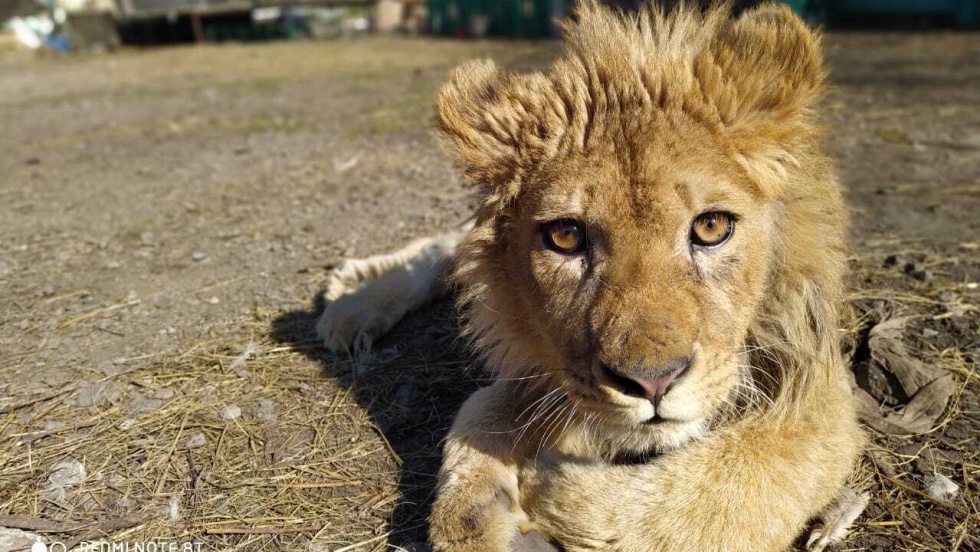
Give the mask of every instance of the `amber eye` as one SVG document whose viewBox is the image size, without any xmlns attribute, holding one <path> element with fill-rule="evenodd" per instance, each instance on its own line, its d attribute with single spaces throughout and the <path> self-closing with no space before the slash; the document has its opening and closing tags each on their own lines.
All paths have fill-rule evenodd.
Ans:
<svg viewBox="0 0 980 552">
<path fill-rule="evenodd" d="M 731 214 L 717 211 L 715 212 L 710 212 L 700 215 L 693 221 L 690 238 L 693 244 L 704 247 L 711 247 L 720 245 L 729 239 L 733 232 L 734 228 L 734 220 Z"/>
<path fill-rule="evenodd" d="M 585 233 L 581 226 L 578 222 L 567 220 L 559 220 L 545 224 L 542 228 L 545 244 L 551 249 L 559 253 L 570 254 L 578 252 L 584 249 L 585 243 Z"/>
</svg>

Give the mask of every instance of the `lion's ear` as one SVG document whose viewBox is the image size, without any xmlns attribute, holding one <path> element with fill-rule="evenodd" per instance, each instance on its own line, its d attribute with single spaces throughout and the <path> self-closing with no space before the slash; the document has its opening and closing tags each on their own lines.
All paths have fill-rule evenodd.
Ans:
<svg viewBox="0 0 980 552">
<path fill-rule="evenodd" d="M 452 71 L 439 94 L 438 106 L 440 127 L 450 147 L 465 164 L 467 177 L 476 182 L 498 185 L 511 182 L 532 163 L 539 162 L 553 152 L 561 124 L 555 109 L 551 107 L 554 94 L 550 81 L 538 73 L 522 75 L 506 74 L 498 70 L 492 60 L 468 62 Z"/>
<path fill-rule="evenodd" d="M 702 86 L 710 95 L 747 169 L 761 178 L 778 177 L 783 163 L 792 162 L 793 154 L 786 146 L 800 138 L 809 138 L 819 133 L 819 127 L 814 121 L 812 106 L 825 94 L 826 73 L 821 53 L 819 35 L 811 29 L 785 5 L 769 3 L 748 11 L 722 28 L 712 44 L 710 63 L 701 64 L 699 75 Z"/>
</svg>

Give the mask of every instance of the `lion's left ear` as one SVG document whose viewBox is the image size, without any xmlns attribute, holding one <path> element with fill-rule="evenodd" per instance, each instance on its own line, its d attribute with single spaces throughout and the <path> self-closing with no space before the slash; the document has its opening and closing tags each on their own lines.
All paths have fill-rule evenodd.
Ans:
<svg viewBox="0 0 980 552">
<path fill-rule="evenodd" d="M 821 132 L 813 117 L 813 105 L 825 95 L 826 72 L 821 54 L 819 34 L 812 30 L 785 5 L 769 3 L 748 11 L 722 28 L 710 47 L 710 57 L 699 60 L 697 68 L 698 80 L 716 108 L 744 167 L 766 189 L 776 193 L 784 175 L 786 163 L 794 163 L 794 141 L 811 139 Z"/>
<path fill-rule="evenodd" d="M 502 196 L 511 195 L 501 188 L 511 188 L 516 186 L 523 171 L 553 155 L 564 125 L 563 111 L 556 102 L 552 82 L 539 73 L 515 74 L 502 72 L 490 61 L 475 61 L 460 66 L 451 73 L 440 91 L 438 106 L 440 128 L 448 146 L 465 163 L 467 178 L 502 192 Z"/>
</svg>

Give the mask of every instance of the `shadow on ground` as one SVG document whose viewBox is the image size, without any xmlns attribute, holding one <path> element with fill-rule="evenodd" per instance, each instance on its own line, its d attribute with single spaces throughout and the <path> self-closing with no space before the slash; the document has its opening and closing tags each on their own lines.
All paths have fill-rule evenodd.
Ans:
<svg viewBox="0 0 980 552">
<path fill-rule="evenodd" d="M 353 393 L 359 405 L 369 413 L 378 429 L 402 464 L 399 482 L 400 498 L 391 515 L 389 544 L 409 550 L 427 550 L 427 521 L 441 457 L 441 444 L 460 405 L 480 384 L 479 374 L 469 369 L 470 356 L 460 335 L 458 318 L 451 301 L 444 301 L 430 306 L 408 316 L 387 336 L 375 345 L 372 358 L 358 361 L 328 353 L 323 349 L 309 347 L 310 340 L 316 339 L 315 324 L 325 305 L 321 295 L 311 310 L 288 312 L 273 322 L 273 337 L 318 362 L 322 367 L 322 374 Z"/>
</svg>

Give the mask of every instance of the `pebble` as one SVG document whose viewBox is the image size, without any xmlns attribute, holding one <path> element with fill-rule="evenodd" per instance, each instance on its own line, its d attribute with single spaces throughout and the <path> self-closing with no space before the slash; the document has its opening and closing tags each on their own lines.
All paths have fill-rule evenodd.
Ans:
<svg viewBox="0 0 980 552">
<path fill-rule="evenodd" d="M 203 432 L 198 431 L 190 435 L 184 442 L 184 447 L 187 449 L 194 449 L 199 448 L 207 444 L 207 439 Z"/>
<path fill-rule="evenodd" d="M 941 302 L 947 303 L 951 303 L 957 300 L 958 296 L 957 292 L 951 291 L 945 291 L 940 293 L 938 297 Z"/>
<path fill-rule="evenodd" d="M 277 421 L 276 405 L 272 400 L 266 399 L 259 399 L 256 411 L 256 416 L 260 421 L 270 423 Z"/>
<path fill-rule="evenodd" d="M 0 550 L 17 550 L 46 551 L 47 547 L 43 544 L 43 540 L 38 534 L 17 529 L 12 528 L 0 527 Z M 42 543 L 41 547 L 32 546 L 37 543 Z"/>
<path fill-rule="evenodd" d="M 889 268 L 894 267 L 905 263 L 904 259 L 898 256 L 893 254 L 886 257 L 883 262 L 883 268 Z"/>
<path fill-rule="evenodd" d="M 67 489 L 80 485 L 86 479 L 86 469 L 83 463 L 74 459 L 67 459 L 53 465 L 49 473 L 48 483 L 44 490 L 44 494 L 49 497 L 64 501 Z"/>
<path fill-rule="evenodd" d="M 158 399 L 151 399 L 143 398 L 135 402 L 133 406 L 133 411 L 139 413 L 151 412 L 157 410 L 162 407 L 162 401 Z"/>
<path fill-rule="evenodd" d="M 231 405 L 227 405 L 221 409 L 221 419 L 228 421 L 232 421 L 236 420 L 242 416 L 242 412 L 239 406 L 233 404 Z"/>
<path fill-rule="evenodd" d="M 193 261 L 198 262 L 203 262 L 209 258 L 208 254 L 198 251 L 192 253 L 191 257 Z"/>
<path fill-rule="evenodd" d="M 917 280 L 922 281 L 931 281 L 934 276 L 932 272 L 924 268 L 920 262 L 914 261 L 909 261 L 904 266 L 905 273 Z"/>
<path fill-rule="evenodd" d="M 959 486 L 947 477 L 940 474 L 935 474 L 927 476 L 924 480 L 924 483 L 929 495 L 938 500 L 943 501 L 947 501 L 953 498 L 958 494 Z"/>
</svg>

